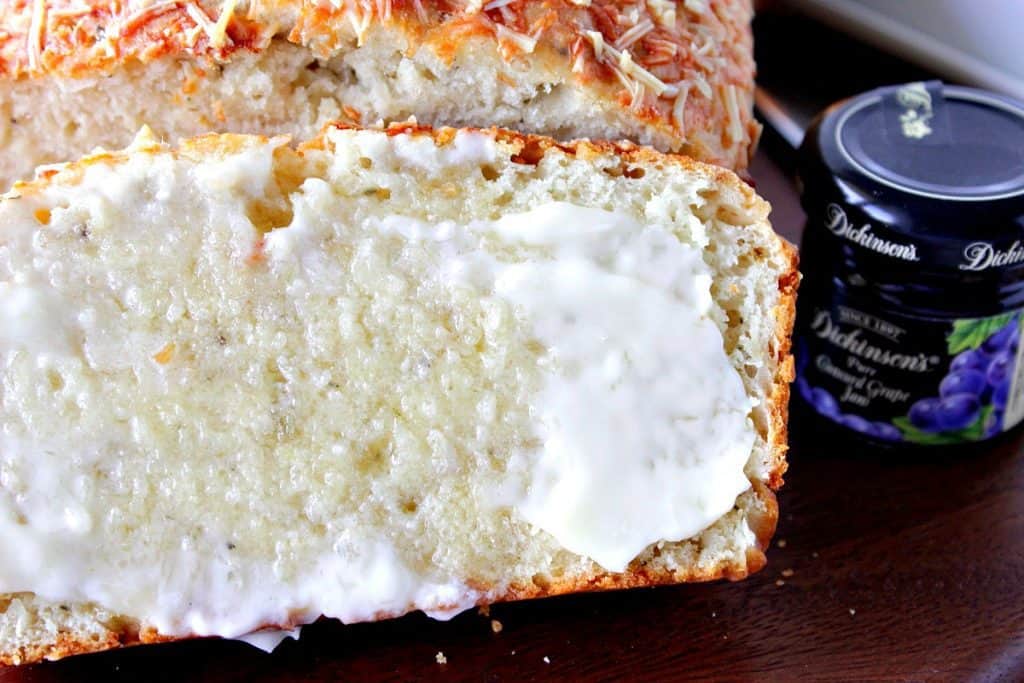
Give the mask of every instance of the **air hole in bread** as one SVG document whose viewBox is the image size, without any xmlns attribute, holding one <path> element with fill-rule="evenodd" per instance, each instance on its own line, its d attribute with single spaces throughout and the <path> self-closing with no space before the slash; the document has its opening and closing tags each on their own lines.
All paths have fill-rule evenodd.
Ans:
<svg viewBox="0 0 1024 683">
<path fill-rule="evenodd" d="M 530 139 L 526 141 L 518 153 L 511 156 L 511 162 L 519 164 L 536 166 L 543 159 L 545 152 L 543 145 L 538 141 Z"/>
<path fill-rule="evenodd" d="M 607 175 L 616 178 L 623 177 L 631 179 L 640 179 L 644 177 L 646 173 L 644 169 L 640 167 L 630 166 L 625 163 L 622 163 L 616 166 L 610 166 L 601 170 Z"/>
<path fill-rule="evenodd" d="M 391 447 L 391 441 L 385 436 L 372 441 L 368 444 L 356 463 L 357 470 L 363 474 L 385 473 L 388 469 L 388 453 Z"/>
<path fill-rule="evenodd" d="M 387 200 L 391 198 L 391 190 L 388 188 L 379 187 L 377 188 L 369 188 L 362 193 L 366 196 L 373 196 L 380 200 Z"/>
<path fill-rule="evenodd" d="M 272 359 L 267 361 L 265 369 L 269 379 L 275 383 L 281 383 L 285 381 L 285 378 L 276 361 Z"/>
<path fill-rule="evenodd" d="M 548 590 L 551 585 L 551 577 L 546 574 L 534 574 L 531 578 L 532 583 L 539 588 L 543 590 Z"/>
<path fill-rule="evenodd" d="M 250 201 L 246 208 L 246 214 L 256 230 L 264 234 L 276 229 L 290 225 L 293 218 L 293 209 L 290 198 L 291 194 L 297 191 L 307 177 L 315 177 L 323 169 L 317 169 L 317 173 L 310 174 L 308 166 L 295 151 L 287 147 L 279 147 L 274 154 L 273 176 L 274 180 L 273 189 L 261 198 Z"/>
<path fill-rule="evenodd" d="M 626 167 L 623 172 L 624 176 L 631 179 L 639 179 L 644 177 L 646 172 L 642 167 Z"/>
<path fill-rule="evenodd" d="M 291 207 L 287 202 L 259 200 L 250 202 L 246 208 L 246 214 L 256 230 L 262 233 L 267 233 L 279 227 L 286 226 L 292 221 L 292 212 Z"/>
<path fill-rule="evenodd" d="M 715 218 L 725 223 L 740 226 L 749 225 L 751 221 L 750 217 L 741 212 L 736 210 L 732 207 L 720 203 L 715 214 Z M 744 244 L 743 240 L 740 240 L 740 244 Z"/>
<path fill-rule="evenodd" d="M 361 168 L 369 170 L 373 167 L 373 163 L 371 159 L 367 157 L 359 157 L 359 164 Z"/>
<path fill-rule="evenodd" d="M 425 80 L 431 82 L 437 82 L 439 76 L 427 67 L 417 64 L 419 75 Z"/>
<path fill-rule="evenodd" d="M 740 327 L 743 323 L 743 318 L 740 312 L 729 308 L 726 312 L 729 327 Z"/>
<path fill-rule="evenodd" d="M 541 356 L 547 352 L 547 348 L 537 339 L 531 339 L 526 342 L 526 348 L 529 353 L 537 356 Z"/>
<path fill-rule="evenodd" d="M 47 372 L 47 379 L 51 389 L 54 391 L 59 391 L 65 386 L 64 380 L 60 373 L 52 369 Z"/>
</svg>

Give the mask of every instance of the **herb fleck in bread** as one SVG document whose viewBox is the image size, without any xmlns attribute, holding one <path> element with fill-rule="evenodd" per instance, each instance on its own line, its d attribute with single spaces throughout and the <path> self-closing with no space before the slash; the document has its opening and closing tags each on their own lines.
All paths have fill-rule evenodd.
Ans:
<svg viewBox="0 0 1024 683">
<path fill-rule="evenodd" d="M 794 250 L 770 230 L 767 204 L 729 171 L 627 144 L 565 143 L 498 130 L 430 130 L 400 125 L 383 132 L 337 128 L 295 149 L 281 139 L 216 134 L 185 141 L 176 151 L 142 137 L 126 152 L 97 154 L 18 185 L 0 206 L 0 459 L 0 662 L 14 664 L 166 639 L 295 627 L 324 613 L 348 621 L 382 619 L 420 608 L 441 617 L 476 604 L 587 591 L 747 576 L 760 568 L 778 516 L 773 490 L 782 484 L 796 271 Z M 538 496 L 560 471 L 552 435 L 588 437 L 547 421 L 545 410 L 568 421 L 580 404 L 598 418 L 647 366 L 669 377 L 680 367 L 710 382 L 701 389 L 684 378 L 665 397 L 643 396 L 609 439 L 660 437 L 668 444 L 712 444 L 715 452 L 691 453 L 670 449 L 644 465 L 652 454 L 592 448 L 571 484 L 620 510 L 720 497 L 711 478 L 685 476 L 738 455 L 721 510 L 680 503 L 679 519 L 700 522 L 681 538 L 623 536 L 628 561 L 622 563 L 588 524 Z M 607 346 L 650 350 L 620 362 L 580 356 L 549 335 L 596 321 Z M 629 329 L 652 321 L 615 304 L 616 294 L 680 321 L 688 342 L 665 351 L 656 336 Z M 574 394 L 566 378 L 597 378 L 594 392 Z M 608 457 L 623 490 L 598 485 Z M 658 481 L 679 472 L 680 489 L 661 496 Z M 540 280 L 565 271 L 593 288 L 578 298 L 575 278 Z M 658 518 L 632 520 L 639 528 L 660 530 Z M 678 270 L 677 258 L 693 260 L 693 278 Z M 550 215 L 588 218 L 540 226 Z M 540 282 L 552 304 L 532 297 Z M 701 418 L 675 415 L 675 403 Z M 646 483 L 639 498 L 626 482 Z"/>
<path fill-rule="evenodd" d="M 364 125 L 417 118 L 420 124 L 498 126 L 563 138 L 627 139 L 741 170 L 745 168 L 759 129 L 752 115 L 753 76 L 750 0 L 656 0 L 634 3 L 617 0 L 451 0 L 395 0 L 328 2 L 289 0 L 90 0 L 14 0 L 0 4 L 0 143 L 6 151 L 0 159 L 0 182 L 5 190 L 13 180 L 26 178 L 37 165 L 76 158 L 100 146 L 113 150 L 125 146 L 144 123 L 167 141 L 214 131 L 312 137 L 327 123 L 338 119 Z"/>
</svg>

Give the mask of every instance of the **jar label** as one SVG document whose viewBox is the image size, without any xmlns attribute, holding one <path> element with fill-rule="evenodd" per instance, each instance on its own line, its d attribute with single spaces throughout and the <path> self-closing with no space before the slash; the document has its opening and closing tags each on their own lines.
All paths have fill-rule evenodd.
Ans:
<svg viewBox="0 0 1024 683">
<path fill-rule="evenodd" d="M 878 236 L 874 231 L 871 223 L 856 224 L 851 221 L 843 207 L 835 203 L 831 203 L 826 207 L 824 225 L 833 235 L 885 256 L 912 262 L 920 261 L 917 245 L 911 242 L 891 240 Z"/>
<path fill-rule="evenodd" d="M 916 240 L 884 223 L 873 220 L 859 208 L 834 202 L 830 202 L 809 208 L 810 215 L 818 217 L 807 226 L 813 231 L 822 226 L 826 234 L 869 255 L 897 262 L 920 263 L 931 266 L 954 267 L 958 270 L 969 272 L 999 271 L 1020 266 L 1024 261 L 1024 242 L 1013 232 L 999 240 L 976 240 L 965 244 L 954 239 L 945 243 L 926 240 Z"/>
<path fill-rule="evenodd" d="M 856 302 L 843 299 L 805 309 L 796 345 L 798 373 L 797 391 L 820 415 L 879 440 L 927 445 L 945 445 L 990 438 L 1024 420 L 1024 362 L 1020 340 L 1022 320 L 1021 310 L 990 317 L 950 320 L 927 319 L 887 313 L 883 316 L 858 309 Z"/>
</svg>

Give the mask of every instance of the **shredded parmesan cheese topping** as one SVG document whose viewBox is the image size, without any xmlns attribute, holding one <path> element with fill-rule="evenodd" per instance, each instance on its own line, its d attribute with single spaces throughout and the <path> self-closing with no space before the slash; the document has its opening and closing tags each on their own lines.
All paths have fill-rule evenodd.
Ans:
<svg viewBox="0 0 1024 683">
<path fill-rule="evenodd" d="M 64 75 L 82 74 L 135 57 L 144 61 L 177 52 L 224 61 L 244 45 L 235 45 L 231 36 L 246 35 L 244 48 L 258 49 L 276 35 L 287 35 L 289 40 L 322 49 L 325 57 L 349 44 L 363 45 L 374 23 L 400 22 L 429 27 L 433 40 L 453 43 L 490 35 L 506 59 L 533 54 L 543 42 L 568 58 L 570 71 L 585 82 L 621 87 L 620 101 L 629 105 L 637 117 L 657 127 L 671 127 L 678 136 L 688 131 L 712 133 L 727 125 L 727 135 L 714 144 L 739 148 L 750 142 L 745 130 L 751 119 L 750 98 L 745 96 L 753 81 L 749 28 L 750 0 L 408 0 L 397 4 L 392 0 L 9 0 L 0 3 L 0 74 L 15 78 L 53 73 Z"/>
<path fill-rule="evenodd" d="M 220 15 L 213 29 L 214 33 L 211 39 L 211 44 L 216 48 L 222 48 L 230 39 L 227 35 L 227 26 L 234 12 L 238 0 L 225 0 L 224 6 Z"/>
<path fill-rule="evenodd" d="M 630 93 L 631 97 L 631 106 L 638 107 L 642 102 L 645 89 L 649 90 L 657 97 L 667 93 L 674 96 L 674 89 L 635 62 L 629 50 L 620 50 L 605 43 L 600 33 L 590 30 L 587 34 L 593 44 L 595 55 L 599 61 L 603 61 L 613 68 L 617 76 Z"/>
<path fill-rule="evenodd" d="M 533 52 L 537 43 L 536 39 L 508 28 L 502 24 L 495 24 L 495 30 L 500 42 L 509 42 L 515 45 L 522 53 L 529 54 Z"/>
<path fill-rule="evenodd" d="M 28 40 L 28 55 L 30 67 L 34 69 L 39 68 L 41 54 L 43 47 L 43 36 L 46 20 L 46 4 L 45 0 L 34 0 L 33 9 L 29 31 Z"/>
</svg>

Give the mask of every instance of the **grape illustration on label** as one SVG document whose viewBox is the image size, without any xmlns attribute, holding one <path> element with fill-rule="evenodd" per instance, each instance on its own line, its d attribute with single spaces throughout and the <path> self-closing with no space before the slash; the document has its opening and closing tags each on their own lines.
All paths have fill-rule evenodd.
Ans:
<svg viewBox="0 0 1024 683">
<path fill-rule="evenodd" d="M 813 358 L 804 339 L 798 348 L 799 376 L 796 390 L 820 414 L 844 426 L 881 441 L 934 445 L 947 445 L 990 438 L 1016 425 L 1024 416 L 1024 387 L 1020 340 L 1022 317 L 1019 311 L 986 318 L 956 320 L 946 326 L 944 357 L 894 351 L 873 345 L 859 336 L 860 330 L 844 331 L 827 311 L 818 311 L 813 328 L 815 341 L 828 343 L 831 353 L 819 348 Z M 865 320 L 872 321 L 872 331 L 898 343 L 904 330 L 892 324 L 882 327 L 876 318 L 839 306 L 840 320 L 855 320 L 860 327 L 867 327 Z M 883 369 L 929 376 L 930 381 L 917 384 L 917 392 L 885 384 Z M 808 380 L 809 375 L 839 383 L 840 389 L 834 394 Z M 878 402 L 905 406 L 905 412 L 889 418 L 877 406 Z M 870 407 L 874 418 L 862 414 Z M 837 350 L 846 353 L 845 357 L 835 355 Z"/>
<path fill-rule="evenodd" d="M 1018 365 L 1021 319 L 1017 312 L 989 318 L 956 321 L 947 339 L 949 353 L 953 357 L 947 374 L 940 382 L 938 396 L 919 400 L 911 408 L 907 417 L 894 420 L 903 432 L 905 440 L 917 443 L 934 444 L 954 443 L 992 437 L 1021 420 L 1016 408 L 1010 412 L 1010 421 L 1006 417 L 1014 382 L 1014 370 Z"/>
</svg>

